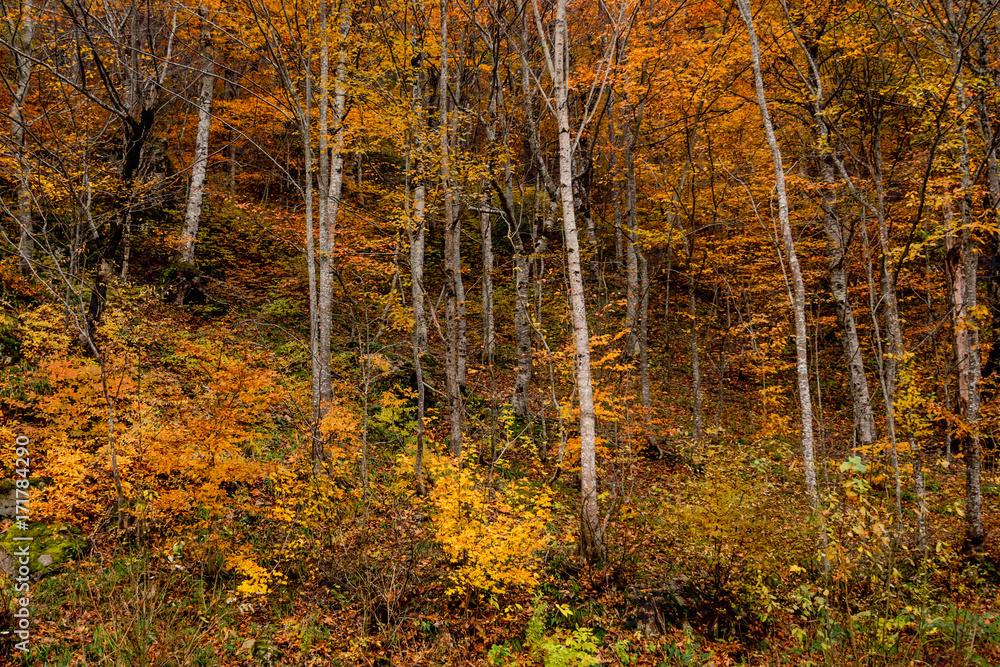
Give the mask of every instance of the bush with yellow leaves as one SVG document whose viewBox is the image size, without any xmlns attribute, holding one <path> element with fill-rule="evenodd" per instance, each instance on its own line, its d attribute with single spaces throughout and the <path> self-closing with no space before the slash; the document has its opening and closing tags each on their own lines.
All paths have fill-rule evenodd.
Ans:
<svg viewBox="0 0 1000 667">
<path fill-rule="evenodd" d="M 470 466 L 460 468 L 452 457 L 426 454 L 425 462 L 429 475 L 435 480 L 429 494 L 432 523 L 436 538 L 452 562 L 450 594 L 477 591 L 494 595 L 507 593 L 512 588 L 533 589 L 538 583 L 539 552 L 547 546 L 550 540 L 546 527 L 551 517 L 551 495 L 544 486 L 520 480 L 503 480 L 489 484 L 480 471 Z"/>
</svg>

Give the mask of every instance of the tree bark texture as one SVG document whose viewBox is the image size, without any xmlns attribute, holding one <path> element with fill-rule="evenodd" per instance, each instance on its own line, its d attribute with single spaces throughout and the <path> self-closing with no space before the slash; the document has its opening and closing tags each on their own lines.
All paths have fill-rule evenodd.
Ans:
<svg viewBox="0 0 1000 667">
<path fill-rule="evenodd" d="M 576 381 L 580 417 L 579 427 L 581 446 L 581 552 L 587 560 L 596 560 L 604 556 L 603 532 L 598 512 L 596 468 L 596 420 L 591 372 L 587 315 L 573 193 L 573 152 L 569 113 L 567 58 L 568 28 L 566 10 L 567 0 L 557 0 L 553 56 L 553 71 L 559 139 L 559 188 L 562 205 L 564 239 L 570 296 L 570 308 L 574 340 Z"/>
<path fill-rule="evenodd" d="M 204 65 L 198 99 L 198 123 L 195 142 L 194 158 L 188 198 L 181 236 L 178 259 L 181 264 L 193 265 L 195 260 L 195 248 L 203 202 L 205 178 L 207 173 L 209 141 L 211 122 L 211 111 L 215 79 L 215 63 L 212 57 L 208 56 Z M 210 29 L 205 21 L 202 31 L 202 41 L 205 48 L 210 50 Z M 179 298 L 183 299 L 183 293 L 179 293 Z"/>
<path fill-rule="evenodd" d="M 808 365 L 808 343 L 805 313 L 805 288 L 790 225 L 783 164 L 780 150 L 768 110 L 760 62 L 760 49 L 753 23 L 753 18 L 749 0 L 738 0 L 742 16 L 747 27 L 751 49 L 757 98 L 768 144 L 773 158 L 778 202 L 778 213 L 786 259 L 792 282 L 792 305 L 795 325 L 797 385 L 801 412 L 803 456 L 806 488 L 809 501 L 814 508 L 818 502 L 818 491 L 815 466 L 812 406 Z"/>
</svg>

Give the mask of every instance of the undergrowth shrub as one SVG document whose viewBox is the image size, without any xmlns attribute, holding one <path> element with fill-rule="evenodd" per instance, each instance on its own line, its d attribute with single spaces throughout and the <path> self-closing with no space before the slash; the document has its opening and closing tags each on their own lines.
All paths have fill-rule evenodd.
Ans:
<svg viewBox="0 0 1000 667">
<path fill-rule="evenodd" d="M 789 576 L 802 571 L 813 556 L 815 534 L 808 521 L 808 506 L 802 507 L 798 496 L 790 493 L 781 478 L 780 463 L 739 446 L 727 443 L 721 446 L 705 446 L 697 460 L 702 474 L 690 476 L 673 494 L 654 500 L 661 518 L 651 527 L 652 538 L 677 554 L 673 570 L 678 573 L 672 582 L 648 582 L 669 589 L 684 601 L 682 612 L 704 632 L 717 638 L 738 635 L 759 635 L 780 611 L 781 599 L 788 589 Z M 788 521 L 774 522 L 774 516 L 788 516 Z"/>
<path fill-rule="evenodd" d="M 545 621 L 547 606 L 544 602 L 536 601 L 531 618 L 526 629 L 526 644 L 532 654 L 541 658 L 545 667 L 586 667 L 602 664 L 597 655 L 598 645 L 592 629 L 578 626 L 574 631 L 558 630 L 548 635 Z"/>
<path fill-rule="evenodd" d="M 539 553 L 551 541 L 546 527 L 551 519 L 551 496 L 546 488 L 526 481 L 494 479 L 490 484 L 483 472 L 469 465 L 459 468 L 452 457 L 425 453 L 426 473 L 435 480 L 429 493 L 428 504 L 435 536 L 452 563 L 450 594 L 476 591 L 499 595 L 516 588 L 531 590 L 537 585 L 540 562 Z"/>
</svg>

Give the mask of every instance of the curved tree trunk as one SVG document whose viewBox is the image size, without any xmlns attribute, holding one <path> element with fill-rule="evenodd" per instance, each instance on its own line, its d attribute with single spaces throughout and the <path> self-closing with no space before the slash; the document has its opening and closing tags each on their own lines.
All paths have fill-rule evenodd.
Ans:
<svg viewBox="0 0 1000 667">
<path fill-rule="evenodd" d="M 831 291 L 836 307 L 854 414 L 854 421 L 858 436 L 858 445 L 869 448 L 876 440 L 875 424 L 867 378 L 865 372 L 857 328 L 849 297 L 846 265 L 846 249 L 844 245 L 843 232 L 837 212 L 835 166 L 830 155 L 821 155 L 820 166 L 824 207 L 823 229 L 827 238 L 828 258 L 828 274 Z"/>
</svg>

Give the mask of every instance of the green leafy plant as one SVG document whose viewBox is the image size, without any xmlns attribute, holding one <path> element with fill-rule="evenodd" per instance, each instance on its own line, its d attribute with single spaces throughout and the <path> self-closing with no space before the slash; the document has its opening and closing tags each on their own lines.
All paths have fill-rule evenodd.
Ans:
<svg viewBox="0 0 1000 667">
<path fill-rule="evenodd" d="M 495 644 L 490 647 L 487 656 L 490 664 L 500 667 L 506 665 L 517 664 L 510 659 L 514 656 L 509 647 L 505 644 Z"/>
<path fill-rule="evenodd" d="M 558 631 L 550 635 L 546 635 L 545 617 L 547 605 L 539 602 L 535 607 L 526 631 L 526 642 L 534 655 L 542 657 L 544 667 L 587 667 L 600 664 L 600 660 L 596 656 L 598 646 L 592 628 L 579 627 L 572 632 Z"/>
</svg>

